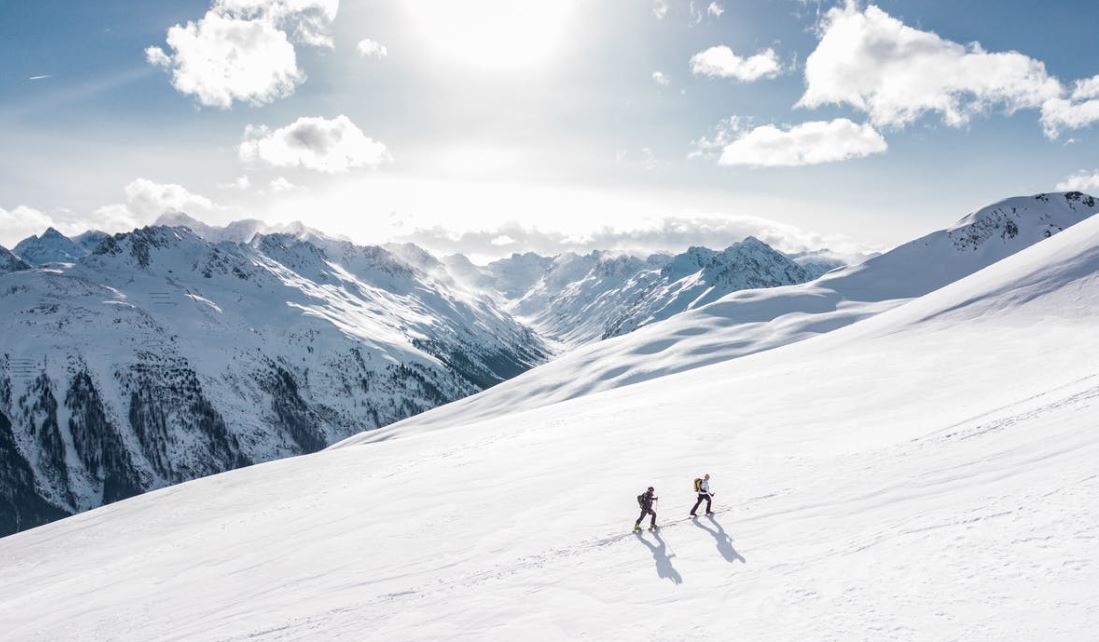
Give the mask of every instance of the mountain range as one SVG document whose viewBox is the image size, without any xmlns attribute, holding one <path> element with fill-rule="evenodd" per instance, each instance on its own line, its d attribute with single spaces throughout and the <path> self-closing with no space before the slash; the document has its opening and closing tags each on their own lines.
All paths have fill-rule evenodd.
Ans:
<svg viewBox="0 0 1099 642">
<path fill-rule="evenodd" d="M 519 376 L 484 393 L 466 398 L 420 416 L 416 423 L 419 432 L 430 426 L 447 426 L 458 420 L 478 419 L 551 404 L 753 354 L 809 339 L 888 311 L 999 262 L 1099 213 L 1099 199 L 1077 192 L 1009 198 L 969 213 L 947 229 L 939 230 L 855 265 L 834 270 L 813 281 L 795 285 L 735 291 L 712 303 L 695 308 L 622 337 L 581 346 L 538 368 L 537 376 Z M 403 427 L 399 424 L 391 429 L 355 436 L 354 440 L 365 442 L 388 438 Z"/>
<path fill-rule="evenodd" d="M 652 324 L 744 288 L 790 285 L 814 278 L 821 265 L 807 267 L 751 237 L 722 251 L 693 248 L 679 255 L 632 256 L 602 252 L 551 257 L 519 255 L 480 267 L 461 256 L 436 257 L 414 245 L 362 246 L 295 224 L 274 228 L 258 221 L 241 221 L 222 228 L 207 225 L 180 213 L 171 213 L 152 226 L 113 236 L 92 231 L 70 239 L 53 228 L 0 252 L 0 480 L 0 535 L 17 531 L 153 489 L 263 461 L 312 452 L 365 430 L 375 429 L 497 385 L 569 349 Z"/>
<path fill-rule="evenodd" d="M 1011 198 L 964 217 L 958 224 L 807 284 L 738 291 L 625 335 L 590 344 L 467 399 L 352 438 L 313 455 L 270 462 L 158 490 L 1 539 L 0 626 L 14 639 L 286 638 L 435 640 L 440 639 L 748 639 L 753 640 L 900 639 L 1081 639 L 1099 622 L 1099 609 L 1088 596 L 1099 583 L 1099 497 L 1097 412 L 1099 408 L 1099 203 L 1080 193 Z M 656 488 L 659 531 L 631 532 L 638 509 L 633 497 L 650 485 Z M 692 479 L 711 472 L 715 514 L 691 519 Z M 124 236 L 101 260 L 137 259 Z M 7 290 L 44 270 L 23 270 L 0 281 Z M 564 399 L 547 400 L 543 393 L 576 382 Z M 178 228 L 146 232 L 191 238 Z M 150 247 L 149 267 L 163 259 Z"/>
</svg>

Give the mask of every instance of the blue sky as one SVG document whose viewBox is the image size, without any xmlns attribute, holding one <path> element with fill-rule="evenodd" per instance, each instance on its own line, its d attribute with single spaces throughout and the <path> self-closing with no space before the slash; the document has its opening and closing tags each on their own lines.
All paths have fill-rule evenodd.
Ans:
<svg viewBox="0 0 1099 642">
<path fill-rule="evenodd" d="M 92 226 L 116 231 L 151 222 L 163 210 L 179 209 L 214 224 L 251 216 L 274 222 L 298 221 L 365 242 L 412 239 L 440 251 L 462 250 L 481 257 L 514 251 L 611 247 L 673 250 L 691 242 L 719 246 L 751 233 L 792 250 L 826 246 L 846 250 L 887 247 L 953 221 L 968 211 L 1007 196 L 1071 187 L 1099 191 L 1095 122 L 1099 122 L 1099 3 L 1079 2 L 885 0 L 871 4 L 762 0 L 446 1 L 241 0 L 89 2 L 45 0 L 0 5 L 0 125 L 6 144 L 0 163 L 0 243 L 8 245 L 50 223 L 69 233 Z"/>
</svg>

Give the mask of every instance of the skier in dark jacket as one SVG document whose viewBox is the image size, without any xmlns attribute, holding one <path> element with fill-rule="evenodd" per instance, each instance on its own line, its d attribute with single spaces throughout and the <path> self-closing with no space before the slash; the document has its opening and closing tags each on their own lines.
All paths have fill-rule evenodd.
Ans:
<svg viewBox="0 0 1099 642">
<path fill-rule="evenodd" d="M 641 510 L 640 515 L 635 524 L 635 530 L 640 530 L 640 524 L 646 515 L 651 515 L 650 529 L 656 529 L 656 513 L 653 507 L 654 502 L 658 500 L 654 495 L 654 489 L 650 486 L 643 494 L 638 497 Z"/>
<path fill-rule="evenodd" d="M 697 485 L 698 496 L 697 500 L 690 513 L 691 517 L 696 517 L 696 511 L 704 500 L 706 503 L 706 515 L 712 515 L 711 505 L 713 493 L 710 491 L 709 484 L 710 475 L 707 472 Z"/>
</svg>

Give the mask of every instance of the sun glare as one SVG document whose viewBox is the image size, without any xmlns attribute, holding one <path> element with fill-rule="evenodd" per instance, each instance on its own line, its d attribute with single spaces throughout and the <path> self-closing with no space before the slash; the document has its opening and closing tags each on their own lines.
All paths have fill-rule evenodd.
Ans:
<svg viewBox="0 0 1099 642">
<path fill-rule="evenodd" d="M 574 0 L 412 0 L 406 4 L 416 26 L 432 52 L 450 61 L 475 68 L 503 70 L 535 67 L 550 63 L 559 52 L 567 37 L 567 28 L 574 9 Z"/>
</svg>

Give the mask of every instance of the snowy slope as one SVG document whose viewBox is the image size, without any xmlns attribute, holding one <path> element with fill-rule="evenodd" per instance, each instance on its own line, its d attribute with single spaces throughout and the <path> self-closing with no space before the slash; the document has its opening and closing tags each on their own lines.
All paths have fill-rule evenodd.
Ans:
<svg viewBox="0 0 1099 642">
<path fill-rule="evenodd" d="M 786 287 L 737 291 L 720 300 L 626 335 L 578 348 L 525 375 L 509 381 L 486 392 L 434 410 L 418 419 L 417 426 L 447 425 L 457 418 L 484 417 L 553 403 L 759 352 L 817 336 L 896 307 L 913 297 L 931 292 L 1045 239 L 1099 212 L 1099 203 L 1091 196 L 1071 192 L 1007 199 L 967 215 L 951 228 L 937 231 L 854 266 L 834 271 L 812 282 Z M 385 432 L 370 437 L 375 440 L 389 438 Z"/>
<path fill-rule="evenodd" d="M 0 274 L 28 269 L 31 267 L 28 264 L 10 251 L 0 245 Z"/>
<path fill-rule="evenodd" d="M 17 271 L 0 277 L 0 489 L 0 535 L 43 522 L 43 515 L 84 510 L 146 490 L 251 463 L 316 450 L 362 430 L 381 426 L 491 386 L 542 361 L 547 353 L 541 341 L 482 296 L 455 291 L 382 249 L 318 237 L 307 240 L 286 234 L 251 235 L 249 244 L 207 241 L 183 227 L 155 226 L 105 239 L 93 254 L 58 268 Z"/>
<path fill-rule="evenodd" d="M 484 422 L 455 420 L 454 428 L 285 460 L 182 484 L 0 540 L 0 629 L 16 640 L 89 639 L 517 639 L 906 639 L 1068 640 L 1085 638 L 1099 623 L 1094 587 L 1099 586 L 1099 482 L 1094 463 L 1099 455 L 1099 332 L 1099 218 L 1094 218 L 950 286 L 862 322 L 791 346 Z M 630 535 L 635 496 L 647 483 L 657 486 L 663 531 Z M 718 511 L 714 519 L 686 522 L 691 476 L 712 472 Z"/>
</svg>

